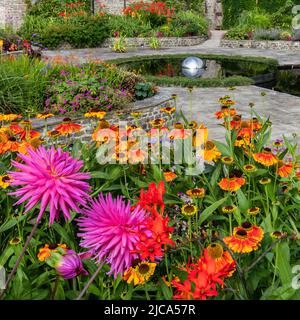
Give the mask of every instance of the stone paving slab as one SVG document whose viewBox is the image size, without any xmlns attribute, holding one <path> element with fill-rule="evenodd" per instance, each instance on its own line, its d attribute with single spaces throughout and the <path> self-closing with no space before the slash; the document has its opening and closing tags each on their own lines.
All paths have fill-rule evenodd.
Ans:
<svg viewBox="0 0 300 320">
<path fill-rule="evenodd" d="M 218 102 L 219 97 L 226 95 L 230 95 L 233 99 L 237 101 L 236 107 L 237 111 L 245 117 L 250 116 L 249 102 L 253 102 L 255 105 L 254 109 L 262 116 L 269 117 L 273 124 L 272 137 L 274 139 L 281 138 L 284 133 L 290 140 L 295 132 L 297 135 L 296 140 L 300 145 L 300 97 L 295 96 L 253 86 L 241 86 L 232 91 L 222 87 L 218 88 L 194 88 L 192 95 L 192 117 L 190 111 L 190 95 L 186 88 L 178 87 L 160 87 L 160 98 L 167 97 L 174 93 L 178 94 L 177 103 L 177 110 L 182 110 L 186 117 L 190 120 L 195 120 L 198 122 L 202 122 L 209 127 L 209 134 L 211 139 L 223 139 L 225 130 L 220 124 L 220 120 L 215 119 L 214 112 L 220 109 Z M 267 93 L 262 97 L 261 92 Z"/>
</svg>

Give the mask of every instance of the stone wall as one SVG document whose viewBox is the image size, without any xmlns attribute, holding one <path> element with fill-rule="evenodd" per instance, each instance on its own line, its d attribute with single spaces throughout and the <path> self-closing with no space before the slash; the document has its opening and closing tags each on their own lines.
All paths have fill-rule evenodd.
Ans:
<svg viewBox="0 0 300 320">
<path fill-rule="evenodd" d="M 207 37 L 203 36 L 193 36 L 189 37 L 163 37 L 159 38 L 161 46 L 161 47 L 166 48 L 178 47 L 183 46 L 190 46 L 197 45 L 201 44 L 207 40 Z M 131 47 L 150 47 L 150 38 L 125 38 L 126 46 Z M 113 46 L 115 39 L 116 38 L 110 38 L 105 40 L 101 47 L 108 48 Z"/>
<path fill-rule="evenodd" d="M 112 125 L 117 125 L 119 121 L 126 122 L 127 125 L 131 125 L 136 124 L 136 120 L 129 114 L 132 112 L 141 112 L 142 114 L 141 118 L 143 123 L 142 126 L 144 130 L 149 130 L 151 127 L 149 123 L 150 121 L 155 119 L 162 118 L 169 124 L 174 123 L 174 113 L 170 116 L 160 111 L 161 108 L 166 107 L 171 107 L 175 106 L 175 101 L 172 99 L 162 100 L 152 105 L 149 100 L 153 102 L 158 99 L 156 97 L 143 100 L 135 106 L 133 105 L 130 110 L 126 109 L 122 118 L 120 118 L 112 113 L 113 114 L 109 114 L 104 118 Z M 98 121 L 94 120 L 91 120 L 91 118 L 77 117 L 78 118 L 73 117 L 72 121 L 81 125 L 82 126 L 82 130 L 74 135 L 75 140 L 80 138 L 83 141 L 88 142 L 91 140 L 91 136 L 96 127 Z M 47 124 L 47 130 L 53 130 L 56 126 L 62 122 L 63 118 L 61 117 L 57 117 L 48 119 Z M 42 132 L 45 128 L 45 124 L 44 120 L 35 119 L 33 122 L 33 128 L 38 131 Z M 148 102 L 151 105 L 144 105 Z M 61 141 L 66 140 L 62 137 Z"/>
<path fill-rule="evenodd" d="M 17 28 L 21 25 L 23 17 L 26 11 L 26 5 L 25 0 L 0 0 L 0 27 L 11 26 L 16 29 Z"/>
<path fill-rule="evenodd" d="M 281 50 L 296 51 L 300 51 L 300 41 L 267 41 L 245 40 L 229 40 L 223 39 L 221 42 L 221 47 L 234 48 L 247 48 L 266 49 Z"/>
</svg>

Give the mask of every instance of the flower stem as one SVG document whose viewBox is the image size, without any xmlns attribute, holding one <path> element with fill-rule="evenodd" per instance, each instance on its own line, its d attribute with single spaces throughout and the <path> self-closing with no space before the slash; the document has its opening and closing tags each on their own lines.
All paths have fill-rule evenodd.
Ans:
<svg viewBox="0 0 300 320">
<path fill-rule="evenodd" d="M 27 249 L 30 242 L 36 231 L 41 218 L 42 217 L 38 217 L 35 222 L 30 234 L 27 239 L 19 256 L 10 274 L 9 275 L 5 284 L 5 288 L 0 295 L 0 299 L 2 299 L 12 279 L 15 274 L 20 263 Z"/>
<path fill-rule="evenodd" d="M 93 282 L 101 270 L 105 262 L 103 262 L 105 261 L 101 262 L 95 273 L 94 273 L 85 286 L 76 299 L 77 300 L 81 300 L 81 299 Z"/>
</svg>

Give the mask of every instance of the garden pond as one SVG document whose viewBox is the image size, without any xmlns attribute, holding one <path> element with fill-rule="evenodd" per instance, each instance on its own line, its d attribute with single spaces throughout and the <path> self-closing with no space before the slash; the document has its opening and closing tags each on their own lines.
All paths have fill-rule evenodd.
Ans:
<svg viewBox="0 0 300 320">
<path fill-rule="evenodd" d="M 221 60 L 203 59 L 203 66 L 200 70 L 193 72 L 182 67 L 182 64 L 185 58 L 157 58 L 140 61 L 134 61 L 122 63 L 122 66 L 124 66 L 129 70 L 144 76 L 165 77 L 188 77 L 194 79 L 200 78 L 205 79 L 220 79 L 237 76 L 241 76 L 251 78 L 254 82 L 255 85 L 262 87 L 300 96 L 300 69 L 298 68 L 281 70 L 278 66 L 267 63 L 247 61 L 227 60 Z"/>
</svg>

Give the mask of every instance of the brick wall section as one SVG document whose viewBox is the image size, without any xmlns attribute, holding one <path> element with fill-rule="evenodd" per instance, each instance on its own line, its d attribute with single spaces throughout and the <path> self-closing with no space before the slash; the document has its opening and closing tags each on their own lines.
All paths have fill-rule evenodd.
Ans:
<svg viewBox="0 0 300 320">
<path fill-rule="evenodd" d="M 23 17 L 26 11 L 26 7 L 25 0 L 0 0 L 0 27 L 9 26 L 7 25 L 14 27 L 12 28 L 17 28 L 21 25 Z"/>
<path fill-rule="evenodd" d="M 124 9 L 124 0 L 95 0 L 95 10 L 97 11 L 99 7 L 100 4 L 104 4 L 106 8 L 106 12 L 107 11 L 110 13 L 117 14 L 121 14 L 123 9 Z M 130 0 L 126 0 L 127 7 L 130 3 L 137 2 L 139 1 Z M 151 0 L 144 0 L 144 2 L 151 2 Z"/>
</svg>

